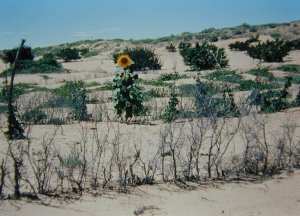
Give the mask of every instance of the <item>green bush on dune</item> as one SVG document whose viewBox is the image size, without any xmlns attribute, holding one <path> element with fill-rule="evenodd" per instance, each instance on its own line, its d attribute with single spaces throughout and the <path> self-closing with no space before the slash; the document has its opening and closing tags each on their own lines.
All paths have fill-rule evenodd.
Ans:
<svg viewBox="0 0 300 216">
<path fill-rule="evenodd" d="M 204 70 L 210 70 L 220 68 L 224 68 L 228 66 L 228 60 L 225 54 L 225 50 L 223 48 L 219 48 L 215 45 L 204 42 L 201 44 L 197 43 L 194 47 L 189 43 L 181 42 L 179 45 L 180 54 L 182 55 L 185 64 L 190 67 L 191 70 L 195 70 L 199 71 Z"/>
<path fill-rule="evenodd" d="M 17 66 L 17 70 L 16 73 L 19 74 L 24 74 L 45 73 L 59 72 L 63 71 L 63 67 L 62 66 L 56 59 L 55 55 L 51 53 L 45 53 L 41 59 L 37 60 L 32 60 L 34 59 L 34 55 L 31 48 L 29 47 L 25 47 L 21 49 L 21 57 L 18 62 Z M 2 51 L 0 57 L 3 61 L 3 62 L 12 64 L 16 56 L 17 49 L 12 49 L 10 50 L 6 50 Z M 0 77 L 4 77 L 11 74 L 11 68 L 10 68 L 0 73 Z"/>
<path fill-rule="evenodd" d="M 124 54 L 130 56 L 134 63 L 128 67 L 129 70 L 134 71 L 156 70 L 160 70 L 162 66 L 162 63 L 158 56 L 155 53 L 153 49 L 151 49 L 144 47 L 138 47 L 134 48 L 126 48 L 121 52 L 117 52 L 113 53 L 113 59 L 116 64 L 118 57 Z"/>
</svg>

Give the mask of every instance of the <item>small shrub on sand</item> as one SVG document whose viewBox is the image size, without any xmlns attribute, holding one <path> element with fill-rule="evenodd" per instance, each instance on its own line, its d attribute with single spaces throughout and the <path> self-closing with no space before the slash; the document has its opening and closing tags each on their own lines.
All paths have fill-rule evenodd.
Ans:
<svg viewBox="0 0 300 216">
<path fill-rule="evenodd" d="M 157 55 L 155 54 L 153 49 L 151 49 L 143 47 L 138 47 L 134 48 L 127 48 L 125 49 L 121 52 L 117 52 L 113 53 L 113 59 L 116 64 L 118 59 L 121 55 L 129 55 L 133 62 L 134 63 L 127 67 L 131 71 L 135 71 L 156 70 L 160 70 L 162 66 L 162 63 Z"/>
<path fill-rule="evenodd" d="M 199 70 L 197 71 L 206 70 L 210 70 L 220 68 L 224 68 L 228 66 L 228 59 L 226 58 L 225 51 L 223 48 L 219 48 L 212 44 L 208 44 L 207 42 L 203 42 L 202 44 L 196 43 L 195 47 L 192 47 L 190 43 L 181 43 L 179 47 L 180 51 L 180 53 L 182 56 L 185 64 L 190 67 L 191 70 Z"/>
</svg>

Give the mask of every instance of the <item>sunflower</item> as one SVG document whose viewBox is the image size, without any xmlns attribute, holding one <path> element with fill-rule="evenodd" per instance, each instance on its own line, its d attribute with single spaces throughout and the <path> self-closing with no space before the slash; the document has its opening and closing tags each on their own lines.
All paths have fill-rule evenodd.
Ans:
<svg viewBox="0 0 300 216">
<path fill-rule="evenodd" d="M 117 63 L 120 67 L 125 68 L 131 65 L 132 61 L 130 57 L 128 55 L 122 54 L 124 55 L 120 55 L 117 60 Z"/>
</svg>

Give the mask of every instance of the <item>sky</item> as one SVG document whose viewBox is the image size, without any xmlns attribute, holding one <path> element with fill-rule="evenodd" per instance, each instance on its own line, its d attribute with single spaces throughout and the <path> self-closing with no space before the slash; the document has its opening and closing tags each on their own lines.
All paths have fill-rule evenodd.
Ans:
<svg viewBox="0 0 300 216">
<path fill-rule="evenodd" d="M 26 44 L 34 48 L 53 45 L 81 40 L 92 39 L 113 39 L 117 38 L 126 39 L 137 39 L 156 38 L 184 32 L 198 32 L 211 27 L 219 28 L 228 27 L 233 27 L 245 23 L 253 25 L 258 24 L 290 22 L 291 21 L 300 20 L 300 0 L 0 0 L 0 49 L 10 49 L 15 47 L 19 44 L 21 39 L 26 39 Z"/>
</svg>

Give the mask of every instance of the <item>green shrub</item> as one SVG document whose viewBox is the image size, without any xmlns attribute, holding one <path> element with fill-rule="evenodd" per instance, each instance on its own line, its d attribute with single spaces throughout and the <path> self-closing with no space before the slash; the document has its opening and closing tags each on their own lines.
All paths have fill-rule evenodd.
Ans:
<svg viewBox="0 0 300 216">
<path fill-rule="evenodd" d="M 219 39 L 217 35 L 211 35 L 213 36 L 209 37 L 209 41 L 212 42 L 217 42 Z"/>
<path fill-rule="evenodd" d="M 256 26 L 250 26 L 249 31 L 255 33 L 253 32 L 257 32 L 258 31 L 258 27 Z"/>
<path fill-rule="evenodd" d="M 67 157 L 62 158 L 62 162 L 61 160 L 63 166 L 69 169 L 75 169 L 81 167 L 84 163 L 84 159 L 81 158 L 79 154 L 80 153 L 75 152 L 71 152 Z"/>
<path fill-rule="evenodd" d="M 208 28 L 201 31 L 201 33 L 214 33 L 212 32 L 216 31 L 216 29 L 212 27 L 210 28 Z"/>
<path fill-rule="evenodd" d="M 163 120 L 166 122 L 170 122 L 174 121 L 178 118 L 179 114 L 179 109 L 178 111 L 177 106 L 179 103 L 178 96 L 174 87 L 171 88 L 171 93 L 169 101 L 166 109 L 163 115 Z"/>
<path fill-rule="evenodd" d="M 35 108 L 28 110 L 24 112 L 21 116 L 21 120 L 27 123 L 36 124 L 44 124 L 46 119 L 47 119 L 47 115 L 39 108 Z"/>
<path fill-rule="evenodd" d="M 12 64 L 14 61 L 15 60 L 18 49 L 19 48 L 13 48 L 15 49 L 7 50 L 3 50 L 1 54 L 0 52 L 0 57 L 3 61 L 3 62 Z M 25 46 L 21 49 L 20 53 L 19 60 L 32 60 L 34 59 L 34 55 L 32 51 L 31 47 Z"/>
<path fill-rule="evenodd" d="M 278 32 L 273 32 L 270 34 L 272 38 L 276 39 L 280 39 L 281 38 L 281 34 Z"/>
<path fill-rule="evenodd" d="M 272 23 L 266 24 L 266 26 L 270 28 L 275 28 L 281 24 Z"/>
<path fill-rule="evenodd" d="M 136 71 L 155 70 L 160 70 L 162 66 L 162 63 L 157 55 L 155 54 L 153 49 L 146 48 L 142 47 L 139 47 L 135 48 L 126 48 L 121 52 L 117 52 L 113 53 L 113 59 L 115 63 L 116 63 L 119 56 L 125 54 L 129 56 L 133 60 L 134 64 L 130 65 L 128 69 L 131 71 Z"/>
<path fill-rule="evenodd" d="M 278 68 L 278 69 L 286 72 L 299 73 L 300 73 L 300 65 L 292 64 L 286 64 L 288 65 L 283 65 L 279 67 Z"/>
<path fill-rule="evenodd" d="M 256 37 L 251 37 L 247 40 L 245 42 L 237 41 L 234 43 L 229 44 L 229 48 L 232 50 L 245 51 L 247 51 L 249 47 L 251 44 L 252 43 L 259 42 L 259 35 L 254 36 Z"/>
<path fill-rule="evenodd" d="M 192 45 L 191 43 L 183 42 L 181 41 L 178 46 L 180 54 L 183 56 L 187 55 L 189 50 L 191 49 Z"/>
<path fill-rule="evenodd" d="M 249 47 L 249 44 L 245 42 L 237 41 L 234 43 L 229 44 L 229 48 L 232 50 L 242 51 L 246 51 Z"/>
<path fill-rule="evenodd" d="M 39 60 L 37 62 L 42 65 L 42 64 L 52 66 L 59 68 L 61 68 L 62 67 L 60 63 L 56 60 L 56 56 L 52 53 L 47 53 L 45 54 L 44 54 L 42 58 Z"/>
<path fill-rule="evenodd" d="M 281 90 L 276 90 L 278 91 L 272 90 L 268 90 L 264 92 L 262 92 L 257 88 L 253 90 L 251 94 L 247 99 L 248 100 L 250 105 L 253 105 L 260 106 L 261 112 L 265 113 L 269 113 L 276 112 L 283 110 L 289 107 L 288 98 L 289 96 L 288 89 L 291 85 L 291 81 L 292 79 L 291 77 L 287 77 L 284 86 L 285 87 Z"/>
<path fill-rule="evenodd" d="M 49 105 L 50 106 L 68 106 L 72 108 L 71 116 L 74 120 L 78 120 L 82 121 L 89 120 L 90 117 L 87 112 L 87 102 L 88 100 L 87 95 L 87 91 L 85 88 L 85 83 L 82 81 L 68 81 L 61 87 L 53 90 L 54 93 L 59 96 L 59 98 L 55 98 L 55 101 L 51 101 Z"/>
<path fill-rule="evenodd" d="M 300 38 L 299 38 L 297 39 L 296 39 L 292 41 L 291 40 L 291 45 L 294 50 L 299 50 L 300 48 Z"/>
<path fill-rule="evenodd" d="M 79 50 L 75 48 L 64 48 L 60 50 L 59 50 L 57 54 L 58 58 L 62 59 L 66 62 L 68 62 L 74 60 L 80 59 Z"/>
<path fill-rule="evenodd" d="M 174 43 L 170 43 L 166 48 L 169 52 L 176 52 L 176 47 L 172 44 Z"/>
<path fill-rule="evenodd" d="M 146 92 L 145 93 L 145 100 L 148 100 L 152 98 L 158 98 L 165 97 L 169 94 L 168 93 L 165 88 L 161 88 L 157 87 L 155 88 L 153 88 Z"/>
<path fill-rule="evenodd" d="M 232 38 L 232 36 L 228 34 L 224 33 L 225 34 L 221 35 L 221 40 L 227 40 Z"/>
<path fill-rule="evenodd" d="M 228 66 L 228 59 L 226 58 L 225 51 L 223 48 L 219 48 L 214 45 L 203 42 L 202 44 L 196 43 L 195 47 L 191 47 L 191 44 L 187 43 L 183 43 L 179 46 L 180 52 L 183 58 L 185 64 L 190 67 L 191 70 L 209 70 L 219 68 L 223 68 Z"/>
<path fill-rule="evenodd" d="M 95 91 L 102 91 L 109 90 L 113 90 L 113 82 L 112 81 L 108 81 L 106 82 L 101 86 L 94 89 L 92 90 Z"/>
<path fill-rule="evenodd" d="M 188 84 L 180 85 L 179 87 L 180 95 L 184 97 L 193 97 L 196 95 L 198 88 L 199 83 L 195 84 Z M 208 96 L 210 96 L 210 97 L 220 92 L 221 92 L 220 88 L 212 82 L 201 82 L 201 84 L 205 90 Z"/>
<path fill-rule="evenodd" d="M 166 87 L 172 85 L 169 83 L 167 83 L 162 80 L 158 78 L 154 79 L 148 80 L 145 80 L 141 79 L 137 81 L 141 84 L 146 85 L 161 86 Z"/>
<path fill-rule="evenodd" d="M 197 83 L 197 88 L 196 93 L 194 97 L 195 97 L 196 116 L 199 117 L 209 117 L 213 116 L 218 117 L 235 117 L 240 115 L 240 113 L 234 101 L 233 94 L 232 94 L 230 89 L 228 88 L 224 90 L 223 91 L 223 98 L 216 98 L 211 96 L 211 94 L 210 89 L 207 89 L 207 85 L 204 85 L 198 78 Z"/>
<path fill-rule="evenodd" d="M 8 110 L 7 105 L 1 105 L 0 103 L 0 114 L 4 114 L 8 112 Z"/>
<path fill-rule="evenodd" d="M 294 76 L 292 80 L 292 83 L 295 84 L 300 84 L 300 76 Z"/>
<path fill-rule="evenodd" d="M 210 80 L 226 82 L 235 83 L 240 83 L 243 79 L 242 75 L 238 74 L 237 75 L 235 71 L 223 70 L 217 70 L 205 76 L 206 79 Z"/>
<path fill-rule="evenodd" d="M 18 84 L 14 84 L 13 93 L 13 101 L 14 101 L 19 97 L 27 92 L 34 87 L 33 85 L 25 83 L 16 83 Z M 7 103 L 8 97 L 8 92 L 7 88 L 3 87 L 1 90 L 0 95 L 0 103 Z"/>
<path fill-rule="evenodd" d="M 26 74 L 45 73 L 55 73 L 64 71 L 62 66 L 53 56 L 49 54 L 50 55 L 47 54 L 42 58 L 36 61 L 30 60 L 22 60 L 18 62 L 17 67 L 17 73 L 20 74 Z M 1 73 L 0 77 L 3 77 L 7 75 L 10 76 L 11 73 L 11 69 L 8 69 Z"/>
<path fill-rule="evenodd" d="M 81 57 L 83 57 L 88 53 L 90 52 L 89 48 L 82 48 L 78 50 Z"/>
<path fill-rule="evenodd" d="M 268 62 L 282 62 L 284 57 L 288 55 L 291 50 L 291 46 L 284 41 L 278 39 L 274 41 L 269 41 L 269 40 L 264 43 L 260 42 L 256 45 L 252 45 L 247 49 L 247 53 L 250 57 Z"/>
</svg>

